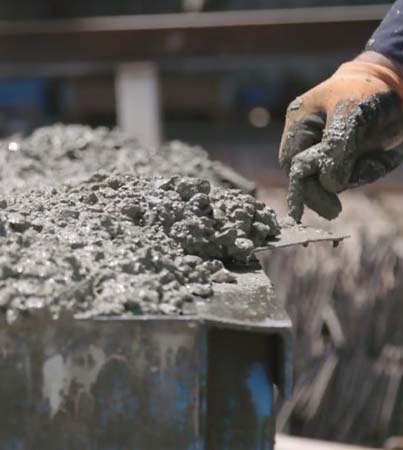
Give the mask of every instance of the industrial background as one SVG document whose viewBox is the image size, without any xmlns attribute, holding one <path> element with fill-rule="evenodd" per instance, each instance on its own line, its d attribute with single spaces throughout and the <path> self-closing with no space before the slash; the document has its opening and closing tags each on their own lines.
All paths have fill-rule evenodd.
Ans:
<svg viewBox="0 0 403 450">
<path fill-rule="evenodd" d="M 115 81 L 120 62 L 141 61 L 152 62 L 158 72 L 163 139 L 179 139 L 204 146 L 213 156 L 229 162 L 245 175 L 266 177 L 265 170 L 277 170 L 276 153 L 286 107 L 291 99 L 327 76 L 342 62 L 358 53 L 389 6 L 368 0 L 348 2 L 333 1 L 191 0 L 164 1 L 105 1 L 81 2 L 47 1 L 25 2 L 21 5 L 5 1 L 0 4 L 2 80 L 0 86 L 1 133 L 27 132 L 40 125 L 59 121 L 112 126 L 117 123 L 117 100 Z M 95 48 L 82 44 L 90 34 L 95 35 L 98 43 Z M 65 19 L 62 30 L 54 24 L 53 19 Z M 167 24 L 164 20 L 164 14 L 172 14 Z M 200 11 L 209 15 L 197 18 Z M 118 38 L 120 46 L 111 46 Z M 146 29 L 153 22 L 149 35 Z M 87 17 L 99 19 L 82 21 Z"/>
<path fill-rule="evenodd" d="M 338 65 L 358 54 L 392 2 L 325 0 L 92 0 L 83 1 L 41 0 L 18 2 L 0 1 L 0 138 L 17 140 L 39 127 L 59 123 L 122 128 L 150 148 L 174 139 L 205 148 L 211 159 L 221 161 L 257 185 L 257 197 L 284 214 L 286 178 L 278 166 L 277 155 L 286 108 L 290 101 L 334 72 Z M 277 412 L 277 432 L 304 439 L 278 437 L 278 450 L 351 448 L 341 444 L 392 450 L 403 449 L 403 170 L 398 170 L 375 186 L 344 196 L 345 212 L 330 226 L 311 214 L 307 223 L 352 235 L 349 243 L 336 250 L 327 247 L 297 248 L 274 254 L 268 268 L 282 304 L 292 320 L 294 332 L 294 392 L 288 401 L 271 399 L 271 388 L 262 383 L 261 394 Z M 226 368 L 219 364 L 227 357 L 224 345 L 235 331 L 221 331 L 220 325 L 207 339 L 205 324 L 196 322 L 188 329 L 180 321 L 153 327 L 152 340 L 182 339 L 187 351 L 172 372 L 172 383 L 181 378 L 180 370 L 191 372 L 192 384 L 188 389 L 204 388 L 202 399 L 216 397 L 203 383 L 204 367 L 195 356 L 218 367 L 214 376 L 219 388 L 238 398 L 235 384 L 226 385 L 226 369 L 239 370 L 262 361 L 266 352 L 256 333 L 255 354 L 249 355 L 242 338 L 239 343 L 240 357 L 239 367 L 231 358 Z M 98 331 L 75 324 L 76 332 L 85 342 L 96 339 L 95 353 L 109 354 L 108 339 L 117 344 L 120 335 L 134 337 L 126 323 L 107 329 L 103 323 Z M 58 346 L 70 332 L 63 328 L 56 331 L 49 327 L 37 340 L 32 328 L 25 330 L 31 341 L 15 353 L 23 361 L 32 356 L 39 365 L 49 346 L 49 336 L 54 334 Z M 274 378 L 283 394 L 292 383 L 283 358 L 290 357 L 288 329 L 273 337 L 278 354 L 284 355 L 275 370 L 285 372 Z M 126 381 L 139 369 L 135 362 L 130 367 L 118 366 L 119 378 L 131 393 L 137 383 L 152 391 L 151 380 Z M 230 450 L 220 430 L 211 428 L 209 440 L 215 447 L 208 450 Z M 168 449 L 191 444 L 186 439 L 167 432 Z M 12 384 L 19 376 L 2 364 L 0 378 Z M 246 450 L 272 448 L 253 444 L 240 431 Z M 19 345 L 18 335 L 4 333 L 9 348 Z M 7 422 L 14 434 L 0 433 L 0 440 L 19 435 L 14 421 Z M 152 427 L 152 413 L 147 410 L 139 426 Z M 138 356 L 145 360 L 153 358 L 152 349 L 147 347 Z M 106 448 L 109 437 L 107 432 L 94 448 Z M 74 362 L 82 348 L 68 350 L 68 357 Z M 228 414 L 218 398 L 216 415 Z M 98 390 L 108 382 L 107 366 Z M 233 422 L 241 429 L 245 425 L 237 414 Z M 106 419 L 98 415 L 96 425 L 101 427 Z M 0 396 L 10 402 L 7 388 Z M 264 424 L 274 434 L 274 422 Z M 316 441 L 339 442 L 340 447 Z M 204 353 L 209 346 L 213 349 L 207 359 Z M 130 429 L 131 421 L 126 421 L 122 430 Z M 221 421 L 210 414 L 206 421 Z M 107 429 L 114 435 L 117 425 Z M 36 448 L 46 445 L 36 440 Z M 245 407 L 246 423 L 250 411 Z"/>
</svg>

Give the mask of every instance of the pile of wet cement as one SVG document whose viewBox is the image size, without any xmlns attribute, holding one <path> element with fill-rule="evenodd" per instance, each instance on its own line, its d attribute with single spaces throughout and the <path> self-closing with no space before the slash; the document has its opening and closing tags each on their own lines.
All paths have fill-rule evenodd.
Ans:
<svg viewBox="0 0 403 450">
<path fill-rule="evenodd" d="M 62 310 L 67 309 L 79 316 L 150 314 L 182 314 L 189 302 L 211 296 L 214 282 L 236 282 L 234 275 L 225 269 L 223 262 L 246 264 L 252 250 L 280 232 L 275 213 L 253 197 L 236 190 L 212 187 L 207 180 L 177 176 L 146 179 L 131 175 L 114 175 L 98 172 L 86 181 L 73 185 L 61 185 L 44 189 L 17 191 L 0 201 L 0 306 L 10 322 L 23 312 L 46 307 L 56 316 Z"/>
<path fill-rule="evenodd" d="M 37 129 L 33 134 L 25 138 L 16 136 L 0 142 L 0 187 L 2 192 L 15 188 L 25 189 L 68 182 L 74 184 L 85 180 L 93 173 L 99 170 L 104 170 L 110 173 L 123 173 L 130 172 L 142 177 L 181 175 L 208 179 L 214 185 L 241 189 L 248 193 L 254 192 L 254 185 L 229 168 L 218 162 L 210 160 L 207 153 L 199 147 L 194 147 L 175 141 L 156 149 L 146 148 L 140 145 L 136 139 L 118 130 L 110 130 L 104 127 L 92 128 L 80 125 L 56 125 Z"/>
</svg>

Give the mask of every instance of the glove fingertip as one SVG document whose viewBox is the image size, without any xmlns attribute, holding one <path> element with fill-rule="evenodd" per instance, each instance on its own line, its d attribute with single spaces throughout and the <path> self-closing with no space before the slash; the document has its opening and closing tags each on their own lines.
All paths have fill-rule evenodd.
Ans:
<svg viewBox="0 0 403 450">
<path fill-rule="evenodd" d="M 336 219 L 342 211 L 342 205 L 337 195 L 337 194 L 326 191 L 320 184 L 319 181 L 313 178 L 305 179 L 303 192 L 304 198 L 304 204 L 312 210 L 322 217 L 330 221 Z"/>
</svg>

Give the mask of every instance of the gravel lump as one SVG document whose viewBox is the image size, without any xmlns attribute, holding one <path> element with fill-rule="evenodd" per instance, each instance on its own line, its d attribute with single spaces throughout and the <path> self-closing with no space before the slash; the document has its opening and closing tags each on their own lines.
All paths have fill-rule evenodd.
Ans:
<svg viewBox="0 0 403 450">
<path fill-rule="evenodd" d="M 253 249 L 279 233 L 279 228 L 274 211 L 252 197 L 236 190 L 212 187 L 209 180 L 176 176 L 145 179 L 132 174 L 122 175 L 98 172 L 85 181 L 76 184 L 13 192 L 0 199 L 0 307 L 9 321 L 31 310 L 48 308 L 55 317 L 64 309 L 72 311 L 77 317 L 144 314 L 182 314 L 195 300 L 207 298 L 213 294 L 214 282 L 236 282 L 236 277 L 224 267 L 229 264 L 247 264 Z"/>
</svg>

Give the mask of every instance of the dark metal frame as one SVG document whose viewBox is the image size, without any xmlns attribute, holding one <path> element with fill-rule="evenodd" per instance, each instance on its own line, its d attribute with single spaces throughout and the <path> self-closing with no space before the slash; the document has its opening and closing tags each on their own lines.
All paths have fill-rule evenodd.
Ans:
<svg viewBox="0 0 403 450">
<path fill-rule="evenodd" d="M 309 53 L 340 51 L 356 52 L 362 49 L 366 41 L 387 10 L 387 5 L 366 6 L 352 6 L 232 12 L 209 12 L 194 14 L 174 14 L 77 19 L 25 22 L 0 23 L 0 64 L 84 63 L 95 62 L 113 63 L 137 60 L 158 60 L 176 58 L 253 55 Z"/>
</svg>

